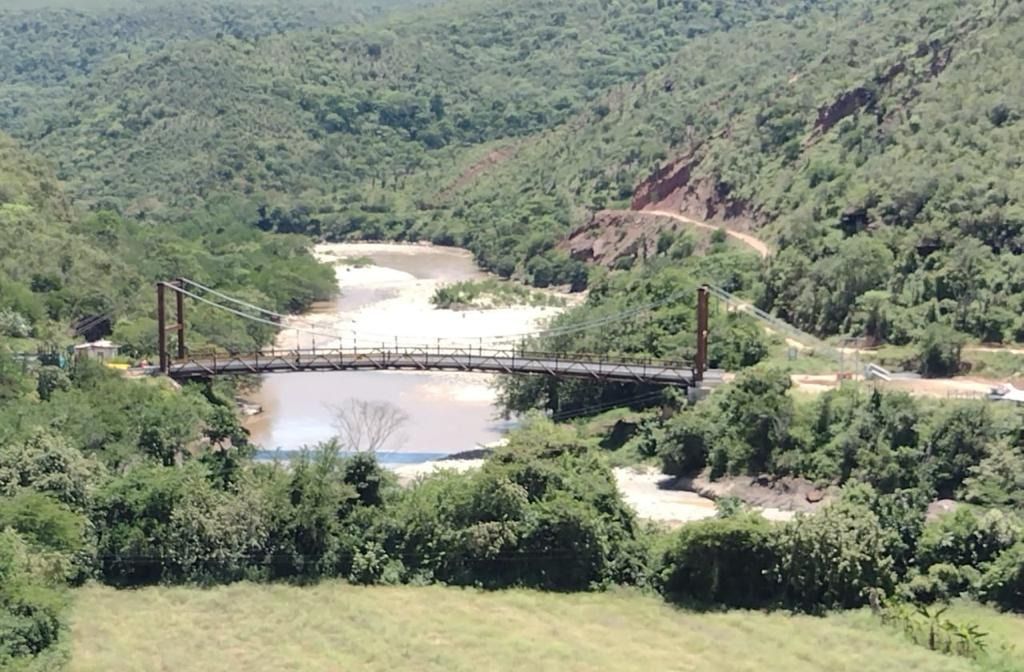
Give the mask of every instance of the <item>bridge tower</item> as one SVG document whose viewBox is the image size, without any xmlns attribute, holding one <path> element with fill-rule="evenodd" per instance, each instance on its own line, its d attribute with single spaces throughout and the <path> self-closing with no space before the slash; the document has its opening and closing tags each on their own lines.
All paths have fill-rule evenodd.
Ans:
<svg viewBox="0 0 1024 672">
<path fill-rule="evenodd" d="M 694 366 L 694 381 L 699 384 L 704 378 L 704 374 L 708 369 L 708 347 L 710 326 L 709 321 L 709 304 L 710 288 L 705 285 L 698 288 L 697 301 L 696 355 Z"/>
<path fill-rule="evenodd" d="M 177 279 L 170 282 L 160 282 L 156 283 L 157 297 L 158 349 L 160 371 L 165 374 L 169 373 L 170 367 L 170 358 L 167 347 L 167 337 L 169 333 L 177 333 L 177 359 L 184 359 L 187 353 L 184 302 L 184 296 L 181 291 L 186 287 L 183 280 Z M 176 322 L 172 325 L 167 325 L 166 304 L 166 296 L 168 289 L 175 295 L 175 314 Z"/>
</svg>

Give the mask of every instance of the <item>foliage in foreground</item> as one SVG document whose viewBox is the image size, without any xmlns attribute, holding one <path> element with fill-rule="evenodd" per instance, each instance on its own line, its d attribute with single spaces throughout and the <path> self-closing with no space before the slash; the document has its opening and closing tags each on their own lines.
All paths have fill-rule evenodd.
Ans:
<svg viewBox="0 0 1024 672">
<path fill-rule="evenodd" d="M 65 592 L 57 580 L 47 574 L 44 559 L 38 556 L 24 539 L 12 529 L 0 527 L 0 670 L 56 670 L 64 659 L 64 613 L 66 606 Z"/>
<path fill-rule="evenodd" d="M 1009 508 L 1019 505 L 1018 474 L 1014 468 L 1024 457 L 1020 444 L 1024 426 L 1017 410 L 980 401 L 938 403 L 852 384 L 821 394 L 810 400 L 793 398 L 789 373 L 771 366 L 741 372 L 733 383 L 700 405 L 685 410 L 668 419 L 654 418 L 648 421 L 648 431 L 655 437 L 648 454 L 657 455 L 668 474 L 687 475 L 709 468 L 712 477 L 741 474 L 802 477 L 824 484 L 868 483 L 886 493 L 915 489 L 924 496 L 959 497 L 976 504 Z"/>
<path fill-rule="evenodd" d="M 526 587 L 558 591 L 595 590 L 622 585 L 658 588 L 668 599 L 700 607 L 775 607 L 812 612 L 863 606 L 875 595 L 899 595 L 922 603 L 966 595 L 1021 612 L 1022 524 L 1014 512 L 964 510 L 925 525 L 926 481 L 893 489 L 900 479 L 857 485 L 873 471 L 850 477 L 842 498 L 819 513 L 776 526 L 729 506 L 724 518 L 693 525 L 669 536 L 642 528 L 624 501 L 594 440 L 582 438 L 575 428 L 533 418 L 476 473 L 438 473 L 403 488 L 367 454 L 342 459 L 337 442 L 318 446 L 287 465 L 257 463 L 223 388 L 193 386 L 177 391 L 149 382 L 124 380 L 100 366 L 81 364 L 60 385 L 39 385 L 48 377 L 0 365 L 9 396 L 0 402 L 0 523 L 10 592 L 0 596 L 12 619 L 0 619 L 0 641 L 20 658 L 40 650 L 59 655 L 62 627 L 61 587 L 91 578 L 119 587 L 171 584 L 213 585 L 243 580 L 312 582 L 335 577 L 362 584 L 444 584 L 487 588 Z M 773 376 L 753 371 L 704 406 L 723 414 L 734 433 L 725 445 L 743 469 L 773 456 L 776 445 L 787 445 L 793 426 L 767 420 L 802 417 Z M 928 431 L 933 461 L 916 465 L 941 480 L 970 473 L 990 456 L 966 407 L 950 407 Z M 881 395 L 866 406 L 895 428 L 905 428 L 914 418 L 900 395 Z M 656 436 L 667 445 L 684 435 L 692 455 L 712 454 L 724 440 L 700 443 L 706 429 L 699 424 Z M 842 392 L 823 400 L 815 416 L 849 426 L 841 410 L 861 408 Z M 841 444 L 862 446 L 871 455 L 879 446 L 864 437 Z M 821 432 L 833 432 L 831 423 L 816 422 Z M 695 418 L 701 407 L 676 417 Z"/>
</svg>

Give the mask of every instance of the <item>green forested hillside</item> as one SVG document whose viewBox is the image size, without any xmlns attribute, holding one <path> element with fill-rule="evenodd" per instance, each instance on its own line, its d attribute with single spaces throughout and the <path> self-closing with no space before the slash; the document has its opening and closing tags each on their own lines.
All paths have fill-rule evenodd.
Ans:
<svg viewBox="0 0 1024 672">
<path fill-rule="evenodd" d="M 62 345 L 75 333 L 95 338 L 115 330 L 130 356 L 151 353 L 156 336 L 153 283 L 179 276 L 202 278 L 283 310 L 296 309 L 333 293 L 333 273 L 315 263 L 307 251 L 308 241 L 295 237 L 269 235 L 243 223 L 245 208 L 226 200 L 189 223 L 171 227 L 159 227 L 106 212 L 82 215 L 73 210 L 49 166 L 29 156 L 6 136 L 0 136 L 0 346 L 7 339 L 21 339 L 23 348 L 32 343 Z M 268 341 L 272 330 L 255 328 L 199 308 L 193 317 L 198 338 L 225 346 L 247 346 Z"/>
<path fill-rule="evenodd" d="M 71 90 L 110 58 L 122 63 L 141 59 L 166 46 L 179 42 L 227 35 L 242 39 L 257 39 L 262 36 L 329 25 L 360 23 L 396 6 L 424 5 L 429 0 L 301 0 L 287 3 L 274 0 L 226 0 L 214 4 L 192 0 L 174 3 L 157 0 L 0 0 L 0 128 L 24 135 L 42 135 L 51 131 L 50 114 L 66 104 Z"/>
<path fill-rule="evenodd" d="M 100 64 L 111 57 L 140 58 L 172 43 L 228 35 L 243 39 L 330 26 L 362 23 L 396 8 L 429 4 L 429 0 L 302 0 L 286 3 L 275 0 L 222 0 L 213 4 L 191 0 L 173 3 L 162 0 L 65 0 L 41 1 L 2 0 L 0 4 L 0 52 L 4 57 L 0 63 L 0 72 L 5 87 L 15 83 L 33 85 L 71 85 L 76 77 L 88 76 Z"/>
<path fill-rule="evenodd" d="M 261 37 L 223 35 L 216 38 L 154 47 L 141 58 L 110 60 L 92 79 L 75 88 L 65 114 L 50 116 L 28 136 L 58 163 L 78 194 L 92 201 L 106 197 L 129 209 L 159 212 L 169 206 L 194 206 L 213 190 L 270 192 L 269 202 L 305 206 L 324 213 L 325 225 L 341 233 L 370 224 L 358 212 L 395 211 L 390 197 L 412 172 L 451 162 L 451 148 L 533 133 L 558 125 L 611 86 L 628 81 L 659 65 L 692 33 L 711 31 L 775 10 L 758 8 L 758 3 L 739 3 L 728 18 L 715 18 L 703 4 L 688 8 L 644 2 L 596 6 L 588 1 L 558 4 L 530 1 L 510 6 L 485 0 L 472 0 L 395 18 L 355 30 L 342 25 L 328 31 Z M 394 231 L 405 227 L 393 214 L 385 223 Z"/>
<path fill-rule="evenodd" d="M 165 218 L 202 208 L 212 193 L 240 193 L 261 208 L 250 223 L 274 230 L 337 237 L 425 237 L 471 247 L 483 264 L 506 275 L 517 272 L 537 284 L 577 282 L 582 270 L 553 244 L 596 209 L 660 203 L 698 217 L 761 230 L 779 249 L 759 282 L 761 303 L 803 328 L 825 334 L 848 332 L 903 344 L 926 322 L 940 322 L 984 341 L 1024 338 L 1020 312 L 1024 283 L 1018 259 L 1023 221 L 1017 148 L 1021 141 L 1020 2 L 1013 0 L 850 2 L 795 0 L 723 3 L 640 0 L 609 3 L 470 0 L 312 32 L 287 29 L 313 23 L 295 16 L 275 22 L 252 8 L 223 7 L 175 39 L 140 39 L 132 52 L 102 52 L 61 91 L 67 105 L 24 105 L 2 122 L 55 162 L 81 204 L 118 209 L 129 216 Z M 9 60 L 20 74 L 0 90 L 0 99 L 44 85 L 23 62 L 48 57 L 53 41 L 34 42 Z M 242 28 L 211 33 L 221 15 Z"/>
<path fill-rule="evenodd" d="M 66 323 L 84 316 L 101 314 L 126 298 L 125 293 L 131 293 L 131 273 L 125 263 L 72 230 L 72 213 L 59 185 L 42 163 L 26 156 L 10 139 L 0 137 L 0 248 L 4 251 L 0 258 L 0 335 L 9 337 L 52 336 L 51 322 Z M 114 289 L 114 278 L 120 278 L 128 281 Z"/>
<path fill-rule="evenodd" d="M 1020 3 L 902 3 L 894 5 L 858 1 L 828 11 L 811 11 L 794 21 L 755 24 L 684 47 L 668 65 L 644 79 L 624 97 L 609 97 L 608 116 L 591 114 L 537 139 L 467 192 L 462 201 L 478 220 L 526 207 L 520 194 L 573 195 L 574 202 L 587 208 L 641 206 L 662 201 L 689 214 L 742 227 L 760 226 L 781 250 L 765 271 L 763 303 L 803 328 L 824 333 L 847 331 L 905 343 L 920 325 L 939 320 L 987 341 L 1021 337 L 1021 265 L 1024 201 L 1018 148 L 1024 132 L 1021 61 L 1014 54 L 1024 32 Z"/>
</svg>

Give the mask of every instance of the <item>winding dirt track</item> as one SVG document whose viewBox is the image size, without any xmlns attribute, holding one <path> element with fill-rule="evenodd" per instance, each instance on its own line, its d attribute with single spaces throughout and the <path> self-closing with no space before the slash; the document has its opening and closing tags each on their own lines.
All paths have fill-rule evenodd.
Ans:
<svg viewBox="0 0 1024 672">
<path fill-rule="evenodd" d="M 971 396 L 982 396 L 995 381 L 980 379 L 955 378 L 951 379 L 916 380 L 902 381 L 899 387 L 911 393 L 923 396 L 952 397 L 964 395 Z M 696 220 L 678 213 L 662 210 L 652 210 L 630 211 L 636 214 L 670 218 L 695 227 L 710 230 L 722 229 L 730 237 L 754 249 L 764 260 L 771 255 L 772 250 L 765 242 L 750 234 Z M 996 353 L 1024 355 L 1024 348 L 1012 345 L 967 345 L 963 352 Z M 809 391 L 822 391 L 835 385 L 822 385 L 823 381 L 815 379 L 825 377 L 803 376 L 793 376 L 797 387 Z M 802 345 L 791 339 L 786 339 L 789 344 L 802 349 Z M 855 349 L 845 348 L 844 351 L 854 353 Z M 800 380 L 807 377 L 808 381 Z"/>
<path fill-rule="evenodd" d="M 644 210 L 642 211 L 632 211 L 639 213 L 671 218 L 684 223 L 700 228 L 711 230 L 723 229 L 728 236 L 740 241 L 758 252 L 762 258 L 770 257 L 771 251 L 768 245 L 753 235 L 695 220 L 677 213 L 661 210 Z"/>
</svg>

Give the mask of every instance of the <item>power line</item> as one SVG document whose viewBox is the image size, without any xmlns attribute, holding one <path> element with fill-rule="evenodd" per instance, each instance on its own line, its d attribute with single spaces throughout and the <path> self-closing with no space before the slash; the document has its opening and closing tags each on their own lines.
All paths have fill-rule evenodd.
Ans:
<svg viewBox="0 0 1024 672">
<path fill-rule="evenodd" d="M 239 299 L 186 278 L 181 278 L 181 281 L 205 292 L 212 294 L 230 302 L 283 320 L 289 317 L 273 311 L 265 309 L 255 305 Z"/>
<path fill-rule="evenodd" d="M 114 317 L 114 311 L 113 309 L 98 316 L 94 316 L 86 319 L 84 323 L 75 328 L 75 335 L 81 335 L 100 325 L 103 321 L 111 319 Z"/>
<path fill-rule="evenodd" d="M 182 288 L 172 288 L 177 292 L 181 293 L 200 302 L 249 320 L 274 327 L 278 329 L 284 329 L 283 325 L 277 322 L 257 317 L 218 303 Z M 341 336 L 334 334 L 322 333 L 300 328 L 287 327 L 288 330 L 292 330 L 309 335 L 322 337 L 334 340 L 341 340 Z"/>
<path fill-rule="evenodd" d="M 278 322 L 254 316 L 239 310 L 226 306 L 182 288 L 172 288 L 173 290 L 207 305 L 254 322 L 271 326 L 281 330 L 290 331 L 315 337 L 324 338 L 333 341 L 344 342 L 345 334 L 339 333 L 320 332 L 299 327 L 285 326 Z M 412 344 L 395 340 L 398 346 L 408 348 L 413 347 L 421 349 L 431 349 L 433 345 L 421 343 Z M 475 344 L 471 345 L 464 342 L 460 346 L 471 350 Z M 449 341 L 449 344 L 460 345 L 458 341 Z M 353 332 L 353 340 L 358 338 L 358 333 Z"/>
</svg>

